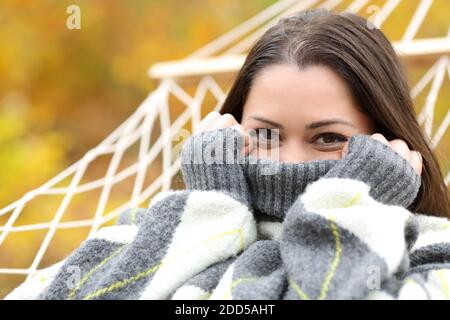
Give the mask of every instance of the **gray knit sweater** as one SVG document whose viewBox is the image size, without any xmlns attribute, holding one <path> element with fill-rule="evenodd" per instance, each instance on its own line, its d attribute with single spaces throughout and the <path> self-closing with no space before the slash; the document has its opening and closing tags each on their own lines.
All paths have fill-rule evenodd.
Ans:
<svg viewBox="0 0 450 320">
<path fill-rule="evenodd" d="M 450 220 L 407 211 L 419 192 L 421 180 L 407 161 L 390 148 L 366 135 L 351 136 L 347 155 L 342 160 L 320 160 L 303 163 L 287 163 L 241 155 L 242 137 L 232 127 L 200 133 L 190 137 L 183 147 L 181 155 L 182 171 L 186 189 L 158 193 L 147 208 L 134 208 L 124 211 L 115 225 L 101 229 L 61 262 L 43 270 L 14 290 L 6 299 L 379 299 L 435 299 L 450 298 Z"/>
</svg>

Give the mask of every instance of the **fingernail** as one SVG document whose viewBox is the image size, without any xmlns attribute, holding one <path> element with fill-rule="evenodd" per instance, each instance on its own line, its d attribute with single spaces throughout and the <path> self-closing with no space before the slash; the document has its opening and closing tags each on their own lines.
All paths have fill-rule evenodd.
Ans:
<svg viewBox="0 0 450 320">
<path fill-rule="evenodd" d="M 423 157 L 420 152 L 416 151 L 415 151 L 418 155 L 421 160 L 422 161 L 423 161 Z"/>
</svg>

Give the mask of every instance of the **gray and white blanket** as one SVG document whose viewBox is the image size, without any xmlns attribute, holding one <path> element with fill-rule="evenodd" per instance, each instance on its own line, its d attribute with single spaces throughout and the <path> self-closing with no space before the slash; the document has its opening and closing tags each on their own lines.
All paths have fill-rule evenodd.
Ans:
<svg viewBox="0 0 450 320">
<path fill-rule="evenodd" d="M 242 138 L 236 130 L 228 128 L 204 132 L 191 136 L 184 145 L 181 153 L 182 173 L 187 189 L 162 192 L 153 197 L 149 208 L 132 208 L 123 212 L 115 225 L 101 229 L 61 262 L 39 272 L 9 294 L 6 299 L 342 299 L 450 299 L 450 221 L 446 218 L 411 212 L 407 209 L 414 201 L 421 185 L 421 178 L 403 158 L 390 148 L 366 135 L 357 135 L 350 138 L 347 155 L 342 160 L 320 160 L 302 163 L 287 163 L 244 156 L 237 152 L 228 152 L 242 147 Z"/>
</svg>

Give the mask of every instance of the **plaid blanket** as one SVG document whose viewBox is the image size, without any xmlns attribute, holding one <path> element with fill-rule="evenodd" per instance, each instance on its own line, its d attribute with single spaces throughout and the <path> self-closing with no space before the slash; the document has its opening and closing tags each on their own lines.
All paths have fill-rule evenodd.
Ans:
<svg viewBox="0 0 450 320">
<path fill-rule="evenodd" d="M 153 197 L 148 208 L 131 208 L 123 212 L 115 225 L 102 228 L 62 261 L 34 275 L 8 295 L 8 299 L 294 299 L 450 299 L 450 223 L 449 219 L 411 212 L 407 209 L 415 199 L 421 185 L 421 179 L 404 159 L 389 147 L 363 134 L 351 137 L 347 155 L 342 160 L 320 160 L 303 163 L 286 163 L 232 153 L 229 161 L 215 161 L 229 151 L 242 146 L 242 139 L 236 130 L 229 128 L 205 132 L 190 137 L 183 147 L 181 155 L 182 171 L 186 189 L 161 192 Z M 212 156 L 213 161 L 207 161 L 205 155 Z"/>
</svg>

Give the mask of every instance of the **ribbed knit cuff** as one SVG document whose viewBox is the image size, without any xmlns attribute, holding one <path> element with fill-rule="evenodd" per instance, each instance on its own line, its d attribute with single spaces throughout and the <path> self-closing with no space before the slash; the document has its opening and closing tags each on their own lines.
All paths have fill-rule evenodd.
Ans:
<svg viewBox="0 0 450 320">
<path fill-rule="evenodd" d="M 190 137 L 183 145 L 180 156 L 181 160 L 181 170 L 184 182 L 187 189 L 196 190 L 217 190 L 229 195 L 248 206 L 250 206 L 250 196 L 245 178 L 243 172 L 243 165 L 245 158 L 241 152 L 244 142 L 244 140 L 240 132 L 232 128 L 224 128 L 201 132 Z"/>
<path fill-rule="evenodd" d="M 407 208 L 415 199 L 419 191 L 421 184 L 421 178 L 414 170 L 410 163 L 390 147 L 372 138 L 368 135 L 355 135 L 350 138 L 348 146 L 348 151 L 345 157 L 339 161 L 324 177 L 328 177 L 349 178 L 359 180 L 369 185 L 370 189 L 370 195 L 376 200 L 382 203 L 390 205 L 398 205 Z"/>
<path fill-rule="evenodd" d="M 295 201 L 299 195 L 303 193 L 307 185 L 317 180 L 326 174 L 339 160 L 317 160 L 300 163 L 291 163 L 262 158 L 258 159 L 253 156 L 249 156 L 250 160 L 246 163 L 244 172 L 248 183 L 252 201 L 252 205 L 256 212 L 283 220 L 287 211 Z"/>
</svg>

